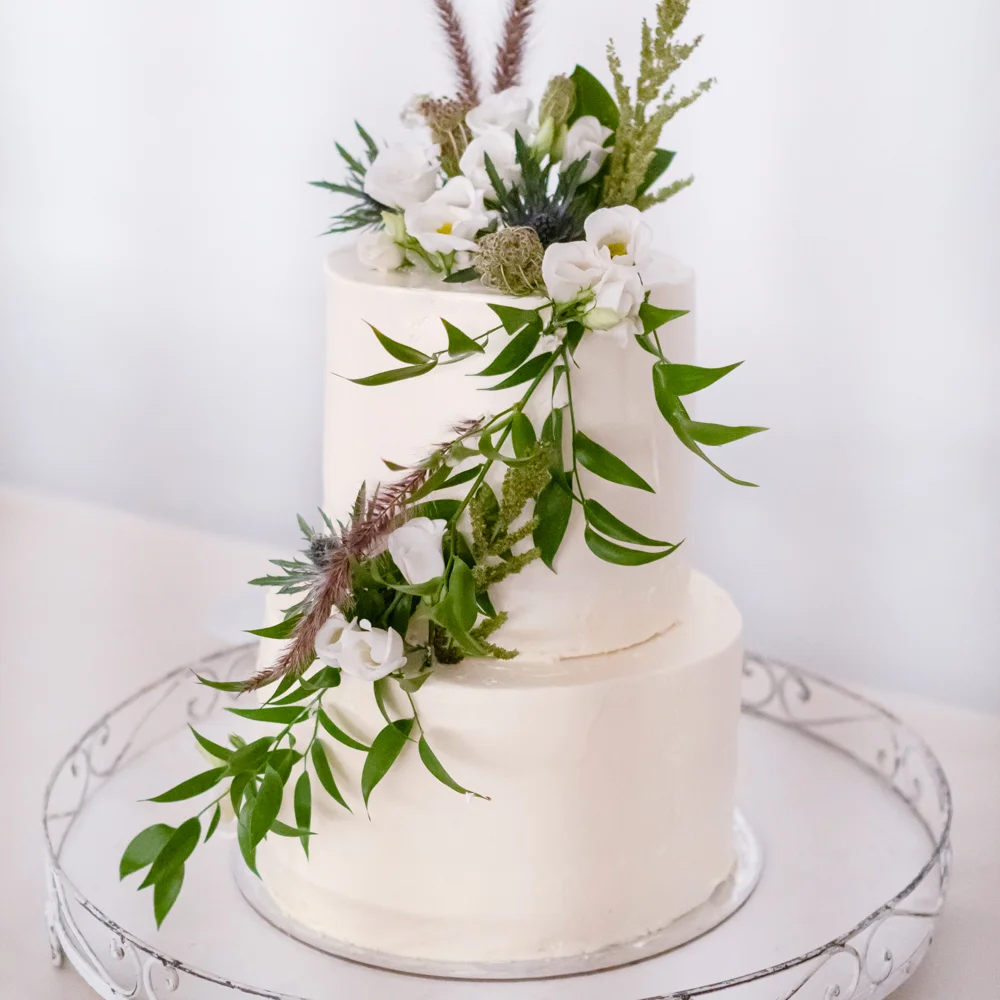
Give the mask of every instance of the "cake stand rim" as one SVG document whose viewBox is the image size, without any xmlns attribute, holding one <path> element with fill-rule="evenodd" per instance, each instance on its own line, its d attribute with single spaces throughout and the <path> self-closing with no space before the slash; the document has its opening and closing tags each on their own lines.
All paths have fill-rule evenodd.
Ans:
<svg viewBox="0 0 1000 1000">
<path fill-rule="evenodd" d="M 940 900 L 943 905 L 950 878 L 951 833 L 954 811 L 952 790 L 943 766 L 925 739 L 886 707 L 842 684 L 783 660 L 746 651 L 743 670 L 746 676 L 748 663 L 763 669 L 772 679 L 771 690 L 763 700 L 741 703 L 741 713 L 800 730 L 804 728 L 768 715 L 762 708 L 776 697 L 785 698 L 784 682 L 790 679 L 815 683 L 870 709 L 903 731 L 923 754 L 936 782 L 944 818 L 937 834 L 905 794 L 888 782 L 884 773 L 818 733 L 806 730 L 803 735 L 841 754 L 873 776 L 902 801 L 913 819 L 918 821 L 933 845 L 927 861 L 904 887 L 846 931 L 809 951 L 775 964 L 734 977 L 645 1000 L 687 1000 L 761 981 L 844 949 L 847 943 L 901 904 L 935 869 L 940 866 Z M 240 994 L 278 1000 L 309 1000 L 235 981 L 195 967 L 162 952 L 113 920 L 80 891 L 60 864 L 48 822 L 60 816 L 49 812 L 51 794 L 62 772 L 84 753 L 87 741 L 101 733 L 115 715 L 160 687 L 172 686 L 142 719 L 147 720 L 185 677 L 215 663 L 256 649 L 257 642 L 225 647 L 185 665 L 170 670 L 117 703 L 90 726 L 57 761 L 43 792 L 42 817 L 47 894 L 46 917 L 52 962 L 59 967 L 66 955 L 96 993 L 116 998 L 122 995 L 117 990 L 105 995 L 85 971 L 86 961 L 69 931 L 76 930 L 68 916 L 65 898 L 67 889 L 82 908 L 120 940 L 148 955 L 142 972 L 149 996 L 155 996 L 148 980 L 150 967 L 156 964 L 175 980 L 180 972 Z M 786 673 L 780 684 L 773 681 L 775 667 Z M 83 805 L 82 801 L 70 819 L 71 826 Z M 110 772 L 125 754 L 124 749 L 113 762 Z M 918 915 L 935 919 L 938 913 Z M 402 975 L 388 970 L 385 975 Z"/>
</svg>

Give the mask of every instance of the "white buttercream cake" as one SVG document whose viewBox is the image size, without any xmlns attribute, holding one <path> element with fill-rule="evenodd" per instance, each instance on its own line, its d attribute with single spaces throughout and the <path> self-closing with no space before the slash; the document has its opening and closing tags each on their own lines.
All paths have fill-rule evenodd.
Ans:
<svg viewBox="0 0 1000 1000">
<path fill-rule="evenodd" d="M 371 797 L 369 815 L 357 792 L 364 755 L 345 748 L 334 770 L 353 813 L 326 799 L 314 802 L 309 860 L 295 839 L 269 837 L 258 849 L 259 871 L 272 900 L 298 924 L 357 947 L 419 959 L 459 962 L 505 962 L 585 954 L 657 931 L 707 899 L 733 868 L 733 813 L 742 654 L 740 616 L 727 595 L 677 553 L 644 566 L 624 567 L 600 561 L 587 549 L 577 508 L 552 571 L 539 561 L 496 588 L 496 603 L 510 613 L 496 640 L 520 651 L 514 660 L 472 659 L 438 668 L 414 696 L 422 726 L 445 768 L 488 799 L 456 795 L 423 769 L 413 746 L 408 747 Z M 511 405 L 520 390 L 484 394 L 469 365 L 451 365 L 423 378 L 377 387 L 359 387 L 338 376 L 360 376 L 387 367 L 368 322 L 406 345 L 430 352 L 443 344 L 442 316 L 473 336 L 496 325 L 489 301 L 524 307 L 525 299 L 506 299 L 479 286 L 447 285 L 414 272 L 386 274 L 364 269 L 349 249 L 329 256 L 326 269 L 329 307 L 323 507 L 333 515 L 350 508 L 360 482 L 387 478 L 382 459 L 411 463 L 462 418 Z M 658 414 L 649 386 L 649 357 L 599 337 L 587 337 L 579 347 L 573 390 L 588 433 L 647 474 L 656 494 L 619 488 L 582 470 L 589 494 L 641 531 L 676 542 L 687 536 L 691 457 Z M 370 684 L 346 677 L 323 703 L 338 725 L 361 738 L 378 731 L 381 719 Z M 693 310 L 694 274 L 674 260 L 658 255 L 642 275 L 654 306 Z M 664 348 L 675 362 L 694 360 L 694 312 L 663 328 Z M 268 623 L 279 621 L 290 599 L 269 597 Z M 274 660 L 282 643 L 262 641 L 261 667 Z"/>
</svg>

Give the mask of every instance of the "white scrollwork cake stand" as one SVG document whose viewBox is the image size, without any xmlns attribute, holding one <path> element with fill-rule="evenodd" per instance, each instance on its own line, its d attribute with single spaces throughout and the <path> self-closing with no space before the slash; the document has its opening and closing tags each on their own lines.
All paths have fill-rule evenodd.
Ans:
<svg viewBox="0 0 1000 1000">
<path fill-rule="evenodd" d="M 944 772 L 926 744 L 900 720 L 858 694 L 789 666 L 751 655 L 744 669 L 740 804 L 769 857 L 755 894 L 735 914 L 710 933 L 665 954 L 609 971 L 526 982 L 432 979 L 384 971 L 332 957 L 292 939 L 262 920 L 240 896 L 225 855 L 231 847 L 221 836 L 192 856 L 182 897 L 160 932 L 155 929 L 149 895 L 117 880 L 117 860 L 130 835 L 150 822 L 150 811 L 169 823 L 169 810 L 139 802 L 198 764 L 185 724 L 225 727 L 225 696 L 193 684 L 189 667 L 179 668 L 126 700 L 93 725 L 62 758 L 45 791 L 44 820 L 48 868 L 48 926 L 54 962 L 67 959 L 103 998 L 225 1000 L 252 997 L 286 1000 L 690 1000 L 707 996 L 738 1000 L 875 1000 L 889 995 L 912 973 L 927 951 L 946 892 L 950 857 L 951 794 Z M 253 665 L 252 646 L 223 651 L 192 666 L 218 678 L 245 675 Z"/>
</svg>

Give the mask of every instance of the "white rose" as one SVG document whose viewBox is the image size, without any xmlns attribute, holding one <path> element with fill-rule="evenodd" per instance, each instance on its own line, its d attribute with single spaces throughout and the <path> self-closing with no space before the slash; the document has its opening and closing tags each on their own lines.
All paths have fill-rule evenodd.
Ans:
<svg viewBox="0 0 1000 1000">
<path fill-rule="evenodd" d="M 532 101 L 520 87 L 512 87 L 488 97 L 476 107 L 469 110 L 466 115 L 466 123 L 474 136 L 480 136 L 494 129 L 506 131 L 512 136 L 516 130 L 528 141 L 528 121 L 532 107 Z"/>
<path fill-rule="evenodd" d="M 495 193 L 485 166 L 485 160 L 488 156 L 505 186 L 509 187 L 518 183 L 521 178 L 521 168 L 516 159 L 516 148 L 513 136 L 506 132 L 496 129 L 478 136 L 471 141 L 459 160 L 459 169 L 473 184 L 476 188 L 491 194 Z"/>
<path fill-rule="evenodd" d="M 416 517 L 407 521 L 388 536 L 387 543 L 389 553 L 409 585 L 417 586 L 442 575 L 445 567 L 442 549 L 442 538 L 447 525 L 447 520 Z"/>
<path fill-rule="evenodd" d="M 475 250 L 474 236 L 488 225 L 489 220 L 483 201 L 483 192 L 477 189 L 467 177 L 459 176 L 453 178 L 421 204 L 408 208 L 405 213 L 405 223 L 407 231 L 426 251 L 447 253 L 459 250 Z"/>
<path fill-rule="evenodd" d="M 404 261 L 405 257 L 402 250 L 385 230 L 365 231 L 359 236 L 356 246 L 358 257 L 362 264 L 370 269 L 385 272 L 398 269 Z"/>
<path fill-rule="evenodd" d="M 377 202 L 393 208 L 405 209 L 424 201 L 434 193 L 437 187 L 440 170 L 436 148 L 410 143 L 398 143 L 381 150 L 365 174 L 364 191 Z"/>
<path fill-rule="evenodd" d="M 340 644 L 341 639 L 350 626 L 348 622 L 340 613 L 335 611 L 320 628 L 315 639 L 314 648 L 317 658 L 324 664 L 335 667 L 339 666 Z"/>
<path fill-rule="evenodd" d="M 623 346 L 627 344 L 629 337 L 641 333 L 642 329 L 638 319 L 638 311 L 644 299 L 644 290 L 636 268 L 615 263 L 610 266 L 595 289 L 594 308 L 584 316 L 584 324 L 595 331 L 608 337 Z"/>
<path fill-rule="evenodd" d="M 653 235 L 651 227 L 645 222 L 640 211 L 632 205 L 598 209 L 587 217 L 584 226 L 587 241 L 597 247 L 605 257 L 615 263 L 642 267 L 649 263 Z"/>
<path fill-rule="evenodd" d="M 567 132 L 564 141 L 562 153 L 562 170 L 588 155 L 587 163 L 581 176 L 582 183 L 592 179 L 599 171 L 611 149 L 603 146 L 604 141 L 612 134 L 612 130 L 605 127 L 593 116 L 582 116 L 574 122 Z"/>
<path fill-rule="evenodd" d="M 596 247 L 584 240 L 566 243 L 554 243 L 547 248 L 543 257 L 542 272 L 544 282 L 549 295 L 555 302 L 569 302 L 579 297 L 581 293 L 593 287 L 600 281 L 609 266 Z"/>
<path fill-rule="evenodd" d="M 393 627 L 386 630 L 375 628 L 366 620 L 361 620 L 342 633 L 340 642 L 339 665 L 346 674 L 362 680 L 375 681 L 401 668 L 406 661 L 403 639 Z"/>
</svg>

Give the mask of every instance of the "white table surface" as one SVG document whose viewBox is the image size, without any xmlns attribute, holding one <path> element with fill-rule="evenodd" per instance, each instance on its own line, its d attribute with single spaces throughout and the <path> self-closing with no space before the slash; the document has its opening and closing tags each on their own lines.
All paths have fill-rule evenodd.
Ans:
<svg viewBox="0 0 1000 1000">
<path fill-rule="evenodd" d="M 198 532 L 91 505 L 27 492 L 0 488 L 0 730 L 5 748 L 4 787 L 0 808 L 0 998 L 15 1000 L 89 1000 L 93 995 L 73 971 L 51 969 L 44 926 L 40 817 L 42 787 L 57 758 L 90 722 L 126 694 L 169 669 L 231 642 L 236 625 L 255 605 L 243 582 L 260 573 L 271 553 L 257 544 Z M 956 800 L 953 883 L 930 956 L 909 983 L 894 995 L 901 1000 L 993 1000 L 1000 997 L 1000 717 L 886 692 L 870 692 L 924 734 L 937 753 L 950 778 Z"/>
</svg>

